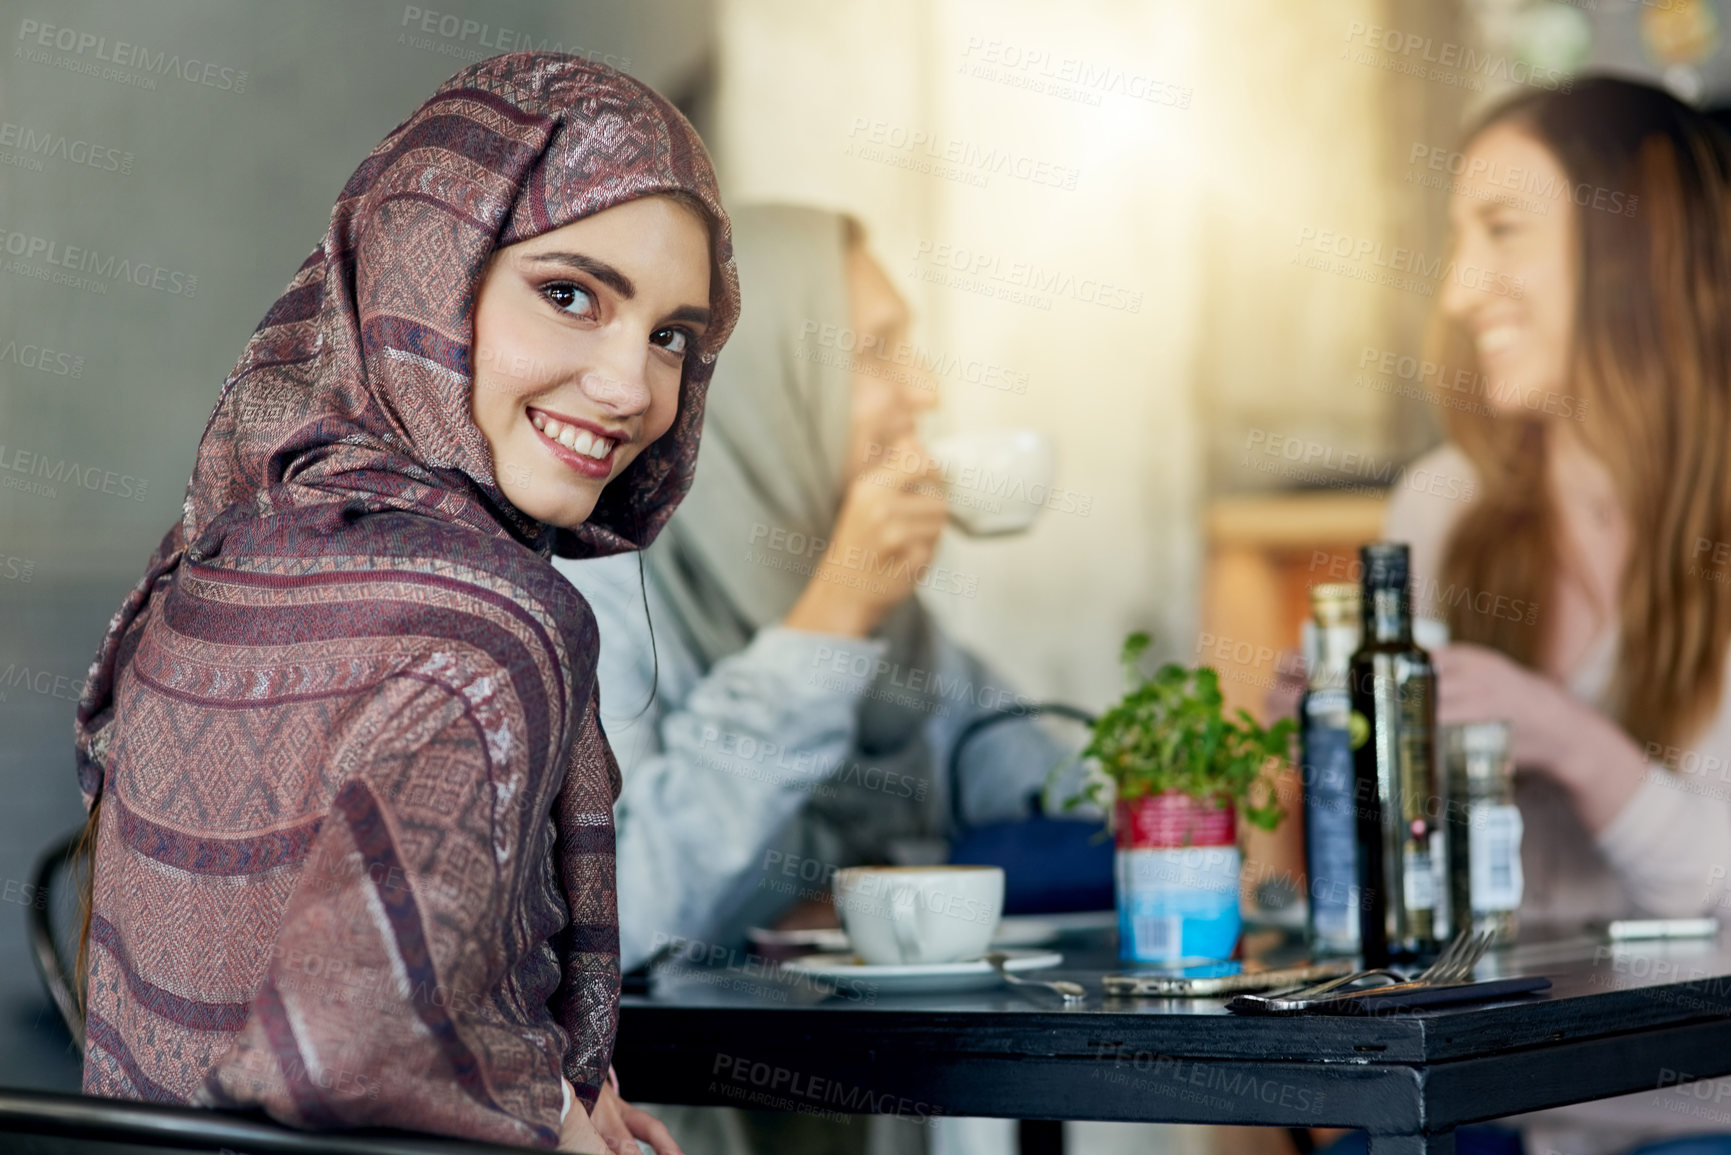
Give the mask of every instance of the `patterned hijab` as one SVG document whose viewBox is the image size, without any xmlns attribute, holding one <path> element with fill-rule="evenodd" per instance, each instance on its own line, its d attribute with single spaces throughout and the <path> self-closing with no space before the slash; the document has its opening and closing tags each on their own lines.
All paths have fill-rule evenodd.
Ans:
<svg viewBox="0 0 1731 1155">
<path fill-rule="evenodd" d="M 445 680 L 469 639 L 525 629 L 549 641 L 466 687 L 470 712 L 485 733 L 480 779 L 495 804 L 493 840 L 475 851 L 497 861 L 495 891 L 473 901 L 491 918 L 501 903 L 542 911 L 501 936 L 546 939 L 548 894 L 563 888 L 554 954 L 543 968 L 531 945 L 505 963 L 440 957 L 438 897 L 368 899 L 385 941 L 319 942 L 316 949 L 393 958 L 400 976 L 423 964 L 435 985 L 514 966 L 512 998 L 551 1009 L 570 1041 L 561 1066 L 586 1104 L 593 1104 L 617 1024 L 617 912 L 613 908 L 611 804 L 618 772 L 594 715 L 595 630 L 586 606 L 561 594 L 548 557 L 590 557 L 643 548 L 655 538 L 692 482 L 707 385 L 738 312 L 729 225 L 702 142 L 664 98 L 622 73 L 573 57 L 537 52 L 495 57 L 464 69 L 374 148 L 342 190 L 321 245 L 305 261 L 244 347 L 199 445 L 181 517 L 108 627 L 76 714 L 77 775 L 87 806 L 103 799 L 97 850 L 86 1090 L 143 1098 L 257 1104 L 301 1124 L 409 1125 L 511 1142 L 544 1141 L 550 1089 L 522 1074 L 528 1030 L 468 1024 L 456 1012 L 418 1002 L 377 1018 L 382 1039 L 405 1020 L 405 1047 L 428 1045 L 428 1070 L 449 1070 L 450 1094 L 405 1088 L 406 1118 L 351 1110 L 322 1086 L 308 1089 L 312 1055 L 283 1062 L 283 1038 L 308 1048 L 326 1007 L 296 1002 L 274 967 L 260 975 L 212 970 L 152 935 L 173 935 L 135 910 L 140 901 L 120 880 L 134 858 L 188 893 L 161 896 L 167 910 L 227 901 L 257 878 L 258 862 L 282 854 L 282 866 L 331 872 L 323 886 L 349 886 L 344 863 L 403 859 L 458 844 L 467 816 L 449 815 L 450 827 L 426 843 L 381 818 L 401 796 L 368 794 L 369 785 L 345 783 L 334 799 L 319 793 L 354 737 L 332 721 L 376 709 L 381 686 Z M 498 249 L 649 194 L 682 193 L 705 210 L 711 240 L 711 323 L 686 367 L 671 429 L 606 487 L 590 519 L 573 531 L 536 522 L 512 506 L 495 479 L 488 443 L 472 419 L 473 307 L 487 259 Z M 290 769 L 300 751 L 281 749 L 279 779 L 260 790 L 282 813 L 243 813 L 229 795 L 210 793 L 184 812 L 177 796 L 147 796 L 141 784 L 179 775 L 182 794 L 208 789 L 238 756 L 211 737 L 251 714 L 306 708 L 304 769 Z M 444 614 L 458 639 L 393 673 L 405 604 Z M 232 1023 L 210 1010 L 174 1019 L 179 1004 L 141 995 L 152 983 L 195 1000 L 202 981 L 257 991 Z M 305 839 L 345 838 L 340 851 L 236 834 L 291 821 L 285 814 L 312 798 Z M 212 1021 L 242 1033 L 198 1097 Z M 513 792 L 555 829 L 497 823 Z M 325 928 L 291 899 L 271 916 L 316 938 Z M 284 1089 L 278 1099 L 258 1088 L 262 1061 Z M 179 750 L 160 750 L 157 734 L 172 729 Z M 509 855 L 560 862 L 519 867 Z M 331 643 L 305 658 L 309 638 Z"/>
<path fill-rule="evenodd" d="M 653 541 L 693 481 L 707 384 L 740 308 L 730 229 L 704 147 L 682 115 L 653 90 L 605 66 L 546 52 L 493 57 L 459 73 L 374 149 L 343 188 L 324 238 L 262 320 L 226 381 L 199 447 L 178 536 L 192 561 L 213 553 L 212 523 L 238 505 L 257 517 L 294 504 L 339 502 L 358 512 L 415 508 L 460 520 L 496 522 L 536 551 L 587 558 L 643 548 Z M 634 199 L 668 191 L 694 195 L 712 215 L 711 319 L 695 358 L 688 361 L 674 425 L 605 489 L 591 517 L 574 531 L 540 524 L 513 508 L 497 484 L 487 443 L 470 415 L 473 308 L 482 270 L 494 251 Z M 170 574 L 178 558 L 162 558 L 116 616 L 92 669 L 79 720 L 80 782 L 87 804 L 102 792 L 102 764 L 86 756 L 92 718 L 102 712 L 116 671 L 119 643 L 155 581 Z"/>
</svg>

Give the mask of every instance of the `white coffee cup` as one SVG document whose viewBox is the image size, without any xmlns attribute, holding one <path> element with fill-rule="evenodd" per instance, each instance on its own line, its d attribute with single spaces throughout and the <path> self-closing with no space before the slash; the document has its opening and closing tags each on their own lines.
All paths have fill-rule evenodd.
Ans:
<svg viewBox="0 0 1731 1155">
<path fill-rule="evenodd" d="M 1003 906 L 1004 874 L 1000 867 L 943 865 L 911 867 L 853 867 L 836 871 L 833 882 L 835 904 L 854 951 L 865 963 L 876 965 L 936 964 L 977 959 L 985 953 L 997 928 Z"/>
<path fill-rule="evenodd" d="M 967 430 L 940 438 L 930 443 L 930 455 L 939 463 L 946 486 L 950 518 L 967 533 L 981 536 L 1014 533 L 1027 530 L 1050 497 L 1056 470 L 1056 450 L 1052 437 L 1034 429 Z"/>
</svg>

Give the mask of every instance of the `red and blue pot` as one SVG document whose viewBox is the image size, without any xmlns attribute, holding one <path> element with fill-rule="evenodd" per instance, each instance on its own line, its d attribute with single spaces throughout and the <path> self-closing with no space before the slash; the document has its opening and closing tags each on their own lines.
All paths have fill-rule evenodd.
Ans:
<svg viewBox="0 0 1731 1155">
<path fill-rule="evenodd" d="M 1121 959 L 1133 962 L 1156 963 L 1187 959 L 1227 959 L 1235 952 L 1240 932 L 1239 887 L 1242 859 L 1236 843 L 1235 808 L 1229 803 L 1197 799 L 1176 791 L 1116 802 L 1115 813 L 1116 869 L 1115 880 Z"/>
</svg>

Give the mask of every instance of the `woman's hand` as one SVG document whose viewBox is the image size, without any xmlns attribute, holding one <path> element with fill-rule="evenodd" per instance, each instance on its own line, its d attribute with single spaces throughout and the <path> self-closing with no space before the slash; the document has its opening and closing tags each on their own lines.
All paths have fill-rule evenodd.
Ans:
<svg viewBox="0 0 1731 1155">
<path fill-rule="evenodd" d="M 866 637 L 885 616 L 913 592 L 917 578 L 931 562 L 948 512 L 940 468 L 928 457 L 917 439 L 909 435 L 891 446 L 882 463 L 859 474 L 848 489 L 830 543 L 805 590 L 783 623 L 788 627 L 851 637 Z"/>
<path fill-rule="evenodd" d="M 580 1101 L 574 1100 L 563 1126 L 558 1151 L 577 1152 L 583 1155 L 639 1155 L 638 1139 L 647 1142 L 658 1155 L 682 1155 L 682 1151 L 664 1125 L 652 1116 L 624 1102 L 608 1082 L 603 1085 L 593 1113 L 585 1113 Z"/>
<path fill-rule="evenodd" d="M 684 1155 L 664 1125 L 654 1117 L 622 1100 L 609 1082 L 603 1085 L 591 1120 L 609 1146 L 608 1150 L 616 1155 L 638 1155 L 638 1139 L 647 1142 L 658 1155 Z"/>
<path fill-rule="evenodd" d="M 1569 791 L 1586 826 L 1595 832 L 1608 825 L 1638 788 L 1646 772 L 1643 754 L 1634 741 L 1616 724 L 1554 682 L 1527 669 L 1488 647 L 1455 643 L 1433 652 L 1438 678 L 1438 725 L 1507 719 L 1513 724 L 1514 762 L 1543 772 Z"/>
</svg>

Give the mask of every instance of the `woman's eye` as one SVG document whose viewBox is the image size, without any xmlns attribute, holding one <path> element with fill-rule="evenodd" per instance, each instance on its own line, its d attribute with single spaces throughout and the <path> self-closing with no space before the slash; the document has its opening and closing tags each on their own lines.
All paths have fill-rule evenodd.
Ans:
<svg viewBox="0 0 1731 1155">
<path fill-rule="evenodd" d="M 684 357 L 689 349 L 691 335 L 686 330 L 670 328 L 657 331 L 652 337 L 652 343 L 679 357 Z"/>
<path fill-rule="evenodd" d="M 556 307 L 575 316 L 587 318 L 593 316 L 595 309 L 595 301 L 593 295 L 575 283 L 567 282 L 552 282 L 543 287 L 543 293 Z"/>
</svg>

